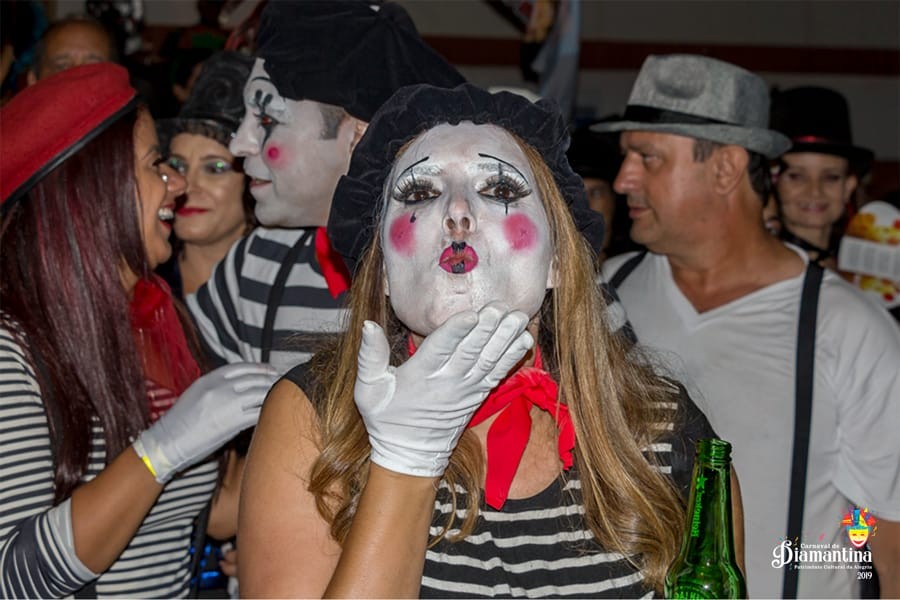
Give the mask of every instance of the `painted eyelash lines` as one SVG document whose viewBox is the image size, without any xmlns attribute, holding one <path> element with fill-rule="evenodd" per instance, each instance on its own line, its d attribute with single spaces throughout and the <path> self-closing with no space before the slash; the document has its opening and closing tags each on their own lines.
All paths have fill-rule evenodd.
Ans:
<svg viewBox="0 0 900 600">
<path fill-rule="evenodd" d="M 417 201 L 410 202 L 409 197 L 412 193 L 424 192 L 430 195 L 435 192 L 434 187 L 429 183 L 420 183 L 416 180 L 415 175 L 414 168 L 430 159 L 430 156 L 426 156 L 410 165 L 399 174 L 392 197 L 396 200 L 408 205 Z M 414 216 L 410 222 L 414 222 Z"/>
<path fill-rule="evenodd" d="M 487 180 L 485 188 L 478 192 L 485 196 L 487 190 L 494 190 L 503 186 L 511 194 L 505 198 L 494 195 L 488 195 L 504 203 L 505 209 L 505 214 L 508 216 L 509 204 L 532 193 L 526 178 L 515 166 L 504 160 L 489 154 L 482 153 L 478 153 L 479 157 L 486 158 L 497 161 L 497 175 Z M 504 172 L 504 165 L 515 173 Z"/>
<path fill-rule="evenodd" d="M 503 203 L 507 216 L 510 204 L 532 193 L 525 176 L 513 165 L 497 157 L 479 152 L 478 156 L 496 161 L 496 174 L 488 178 L 477 192 L 481 196 Z M 427 161 L 431 158 L 427 156 L 406 167 L 398 176 L 391 197 L 407 206 L 438 197 L 441 193 L 430 180 L 422 181 L 416 178 L 415 167 Z M 413 200 L 412 196 L 421 196 Z M 414 222 L 414 215 L 409 222 Z"/>
<path fill-rule="evenodd" d="M 278 121 L 267 113 L 267 108 L 274 98 L 273 94 L 267 92 L 264 97 L 262 90 L 256 90 L 254 96 L 253 102 L 259 110 L 259 114 L 255 115 L 259 122 L 265 133 L 263 141 L 263 145 L 267 142 L 274 128 Z"/>
</svg>

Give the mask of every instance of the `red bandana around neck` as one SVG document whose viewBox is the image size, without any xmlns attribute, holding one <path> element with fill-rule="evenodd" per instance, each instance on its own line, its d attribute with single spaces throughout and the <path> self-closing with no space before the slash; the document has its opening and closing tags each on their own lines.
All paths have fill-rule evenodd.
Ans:
<svg viewBox="0 0 900 600">
<path fill-rule="evenodd" d="M 349 289 L 350 281 L 350 275 L 341 256 L 333 248 L 327 235 L 326 228 L 320 227 L 316 229 L 315 240 L 315 247 L 316 257 L 332 297 L 336 299 L 340 294 Z"/>
<path fill-rule="evenodd" d="M 180 396 L 183 391 L 200 376 L 200 369 L 191 353 L 168 286 L 165 281 L 154 274 L 150 278 L 141 278 L 134 288 L 131 303 L 131 323 L 134 336 L 142 362 L 145 377 L 164 388 Z"/>
<path fill-rule="evenodd" d="M 557 447 L 564 469 L 568 470 L 573 464 L 572 450 L 575 446 L 575 432 L 567 406 L 558 402 L 558 386 L 549 373 L 543 370 L 540 350 L 536 345 L 534 367 L 524 367 L 506 378 L 493 390 L 475 413 L 468 427 L 476 426 L 496 414 L 501 413 L 489 428 L 487 436 L 487 466 L 485 488 L 485 502 L 499 511 L 507 499 L 512 481 L 520 463 L 531 432 L 531 420 L 530 411 L 532 404 L 552 415 L 559 431 Z M 411 336 L 408 341 L 410 357 L 416 351 Z"/>
</svg>

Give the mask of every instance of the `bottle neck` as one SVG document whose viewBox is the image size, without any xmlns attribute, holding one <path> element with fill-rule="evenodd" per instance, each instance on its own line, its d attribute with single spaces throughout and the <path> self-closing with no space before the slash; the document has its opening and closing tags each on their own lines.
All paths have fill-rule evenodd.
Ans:
<svg viewBox="0 0 900 600">
<path fill-rule="evenodd" d="M 729 459 L 698 457 L 696 464 L 688 506 L 687 527 L 681 554 L 694 559 L 689 562 L 711 562 L 721 560 L 734 561 L 733 527 L 731 511 L 730 464 Z"/>
</svg>

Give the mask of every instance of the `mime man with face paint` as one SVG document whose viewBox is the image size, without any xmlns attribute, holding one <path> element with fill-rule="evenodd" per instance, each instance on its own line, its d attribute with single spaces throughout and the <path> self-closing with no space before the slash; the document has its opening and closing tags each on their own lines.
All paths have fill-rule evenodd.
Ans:
<svg viewBox="0 0 900 600">
<path fill-rule="evenodd" d="M 341 330 L 343 296 L 350 280 L 341 258 L 333 251 L 325 231 L 335 186 L 348 167 L 351 153 L 377 108 L 398 88 L 417 82 L 452 88 L 465 80 L 457 71 L 422 41 L 409 17 L 398 4 L 384 3 L 377 10 L 365 1 L 310 2 L 270 2 L 264 10 L 259 30 L 257 58 L 244 90 L 246 115 L 229 148 L 234 155 L 244 157 L 244 170 L 251 179 L 251 192 L 256 200 L 255 213 L 262 226 L 233 246 L 208 283 L 186 299 L 211 360 L 220 364 L 245 361 L 269 362 L 282 371 L 309 358 L 322 336 Z"/>
</svg>

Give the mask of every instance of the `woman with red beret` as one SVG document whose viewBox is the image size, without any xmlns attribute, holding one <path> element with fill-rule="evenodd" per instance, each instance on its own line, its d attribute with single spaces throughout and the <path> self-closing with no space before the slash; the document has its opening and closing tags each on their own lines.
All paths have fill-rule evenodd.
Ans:
<svg viewBox="0 0 900 600">
<path fill-rule="evenodd" d="M 185 597 L 190 583 L 190 543 L 193 521 L 214 492 L 217 465 L 206 458 L 233 435 L 256 422 L 258 406 L 274 378 L 270 368 L 259 365 L 232 365 L 201 376 L 171 293 L 151 271 L 172 253 L 168 241 L 175 196 L 184 191 L 184 179 L 162 165 L 153 120 L 137 101 L 125 70 L 108 62 L 73 68 L 48 78 L 23 91 L 0 110 L 0 211 L 0 495 L 0 597 L 60 597 L 72 595 L 155 597 Z"/>
</svg>

